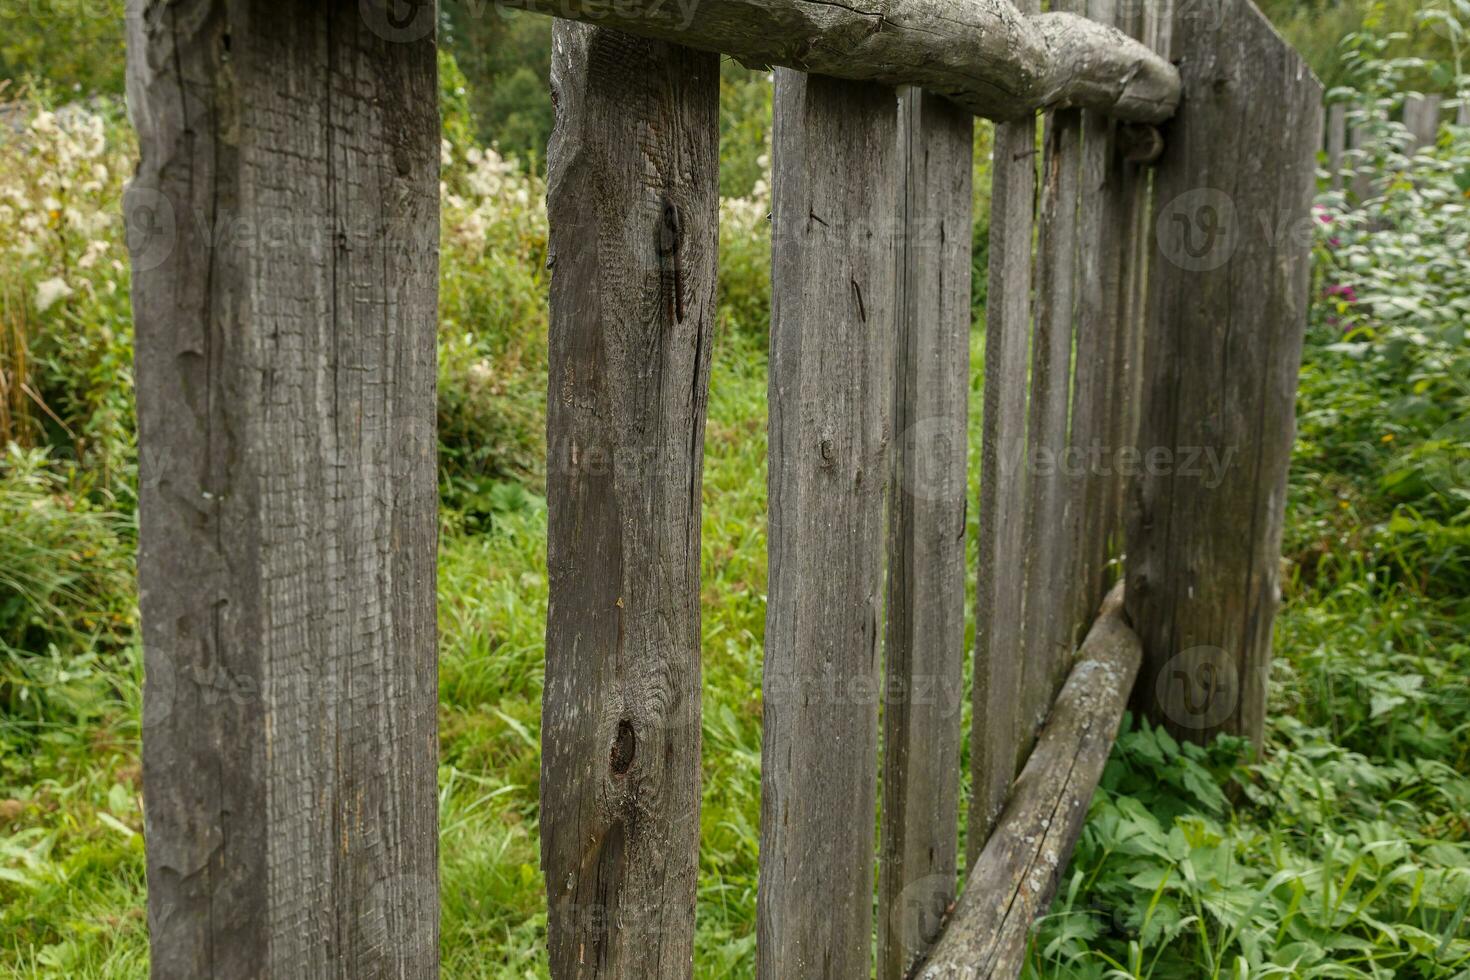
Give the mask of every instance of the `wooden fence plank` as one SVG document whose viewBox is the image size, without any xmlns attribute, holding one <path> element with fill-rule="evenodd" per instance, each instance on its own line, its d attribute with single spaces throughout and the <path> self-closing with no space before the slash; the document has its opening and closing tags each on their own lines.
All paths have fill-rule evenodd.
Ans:
<svg viewBox="0 0 1470 980">
<path fill-rule="evenodd" d="M 769 375 L 769 573 L 764 674 L 761 859 L 758 899 L 758 973 L 765 978 L 800 976 L 866 977 L 870 971 L 878 727 L 879 625 L 883 589 L 884 503 L 889 464 L 896 312 L 894 222 L 898 210 L 896 100 L 893 89 L 780 70 L 775 75 L 772 322 Z"/>
<path fill-rule="evenodd" d="M 1083 112 L 1082 183 L 1077 229 L 1078 268 L 1076 342 L 1070 444 L 1071 458 L 1082 473 L 1074 492 L 1076 558 L 1072 573 L 1072 637 L 1079 640 L 1103 593 L 1109 522 L 1111 457 L 1119 448 L 1111 445 L 1110 409 L 1122 309 L 1124 237 L 1120 230 L 1128 227 L 1126 186 L 1115 141 L 1115 123 L 1098 113 Z M 1089 0 L 1089 16 L 1105 24 L 1113 24 L 1117 16 L 1116 0 Z"/>
<path fill-rule="evenodd" d="M 900 92 L 899 152 L 901 208 L 899 253 L 899 332 L 894 401 L 895 455 L 890 507 L 883 731 L 883 765 L 879 900 L 879 978 L 902 980 L 935 939 L 956 887 L 959 771 L 964 648 L 966 473 L 969 358 L 973 118 L 945 100 L 913 87 Z"/>
<path fill-rule="evenodd" d="M 1146 661 L 1138 691 L 1138 703 L 1180 736 L 1201 740 L 1220 730 L 1261 738 L 1288 461 L 1292 443 L 1296 379 L 1306 315 L 1316 154 L 1321 143 L 1321 85 L 1248 0 L 1225 0 L 1216 18 L 1190 17 L 1187 4 L 1176 17 L 1174 54 L 1184 67 L 1187 97 L 1180 115 L 1171 123 L 1154 182 L 1154 233 L 1141 446 L 1164 458 L 1139 479 L 1129 528 L 1128 612 L 1144 644 Z"/>
<path fill-rule="evenodd" d="M 379 5 L 199 4 L 188 9 L 131 0 L 127 15 L 129 103 L 140 134 L 141 162 L 124 201 L 132 247 L 140 465 L 140 587 L 145 653 L 143 776 L 147 823 L 150 952 L 153 978 L 289 978 L 433 976 L 438 969 L 435 559 L 437 526 L 435 398 L 439 135 L 433 12 L 413 36 L 391 36 Z"/>
<path fill-rule="evenodd" d="M 1337 102 L 1327 108 L 1327 144 L 1326 151 L 1328 172 L 1330 176 L 1330 185 L 1333 190 L 1341 190 L 1343 186 L 1343 171 L 1347 132 L 1346 121 L 1347 107 L 1345 103 Z"/>
<path fill-rule="evenodd" d="M 1036 746 L 1017 781 L 992 838 L 971 867 L 963 893 L 937 947 L 917 975 L 923 980 L 1012 980 L 1020 974 L 1031 924 L 1048 908 L 1084 824 L 1088 808 L 1112 748 L 1142 656 L 1139 640 L 1123 619 L 1121 585 L 1108 598 L 1077 654 L 1077 662 L 1059 695 Z"/>
<path fill-rule="evenodd" d="M 1138 442 L 1141 412 L 1150 241 L 1148 229 L 1152 216 L 1150 196 L 1153 155 L 1161 146 L 1138 138 L 1134 132 L 1120 133 L 1115 151 L 1125 220 L 1115 246 L 1121 251 L 1120 308 L 1114 352 L 1115 356 L 1108 397 L 1110 426 L 1104 476 L 1112 492 L 1105 516 L 1106 539 L 1105 556 L 1111 563 L 1125 553 L 1126 512 L 1142 454 Z M 1167 57 L 1172 37 L 1173 0 L 1156 0 L 1130 11 L 1129 21 L 1119 26 Z M 1105 574 L 1105 583 L 1117 576 Z"/>
<path fill-rule="evenodd" d="M 972 793 L 967 840 L 968 865 L 988 838 L 1019 765 L 1021 751 L 1022 643 L 1026 469 L 1027 374 L 1031 311 L 1033 225 L 1036 185 L 1036 122 L 1031 119 L 998 125 L 994 133 L 979 531 L 979 548 L 971 748 Z M 1034 0 L 1022 10 L 1035 9 Z"/>
<path fill-rule="evenodd" d="M 1108 564 L 1118 553 L 1120 546 L 1122 480 L 1117 469 L 1124 438 L 1125 417 L 1130 390 L 1129 367 L 1133 343 L 1139 276 L 1137 228 L 1142 209 L 1142 193 L 1146 188 L 1140 168 L 1125 158 L 1122 132 L 1113 124 L 1114 184 L 1119 204 L 1119 223 L 1116 229 L 1105 230 L 1104 248 L 1117 254 L 1118 274 L 1114 331 L 1109 344 L 1110 357 L 1104 381 L 1102 454 L 1098 474 L 1103 487 L 1101 545 L 1104 565 L 1102 580 L 1087 601 L 1094 606 L 1098 591 L 1109 588 L 1111 576 Z M 1115 25 L 1130 36 L 1140 34 L 1142 10 L 1132 3 L 1122 0 L 1116 9 Z"/>
<path fill-rule="evenodd" d="M 1368 130 L 1365 123 L 1359 122 L 1351 127 L 1349 134 L 1349 149 L 1354 152 L 1350 154 L 1352 167 L 1348 184 L 1350 200 L 1352 204 L 1361 205 L 1372 197 L 1377 191 L 1371 161 L 1366 157 L 1370 152 L 1368 141 Z"/>
<path fill-rule="evenodd" d="M 1076 277 L 1077 216 L 1081 170 L 1081 111 L 1057 110 L 1046 117 L 1036 263 L 1036 311 L 1032 344 L 1027 466 L 1029 475 L 1025 524 L 1024 570 L 1023 687 L 1020 724 L 1022 749 L 1027 751 L 1065 677 L 1074 647 L 1070 585 L 1074 562 L 1074 542 L 1069 515 L 1075 491 L 1065 458 L 1068 443 Z"/>
<path fill-rule="evenodd" d="M 599 28 L 559 21 L 554 27 L 552 82 L 557 118 L 547 161 L 552 270 L 548 434 L 548 569 L 550 581 L 542 735 L 542 860 L 548 888 L 550 966 L 555 977 L 682 978 L 692 974 L 700 798 L 700 529 L 703 441 L 715 299 L 718 210 L 718 57 Z"/>
<path fill-rule="evenodd" d="M 1410 148 L 1410 152 L 1419 148 L 1433 145 L 1437 139 L 1443 98 L 1438 95 L 1423 95 L 1415 93 L 1406 96 L 1403 111 L 1403 122 L 1413 138 Z"/>
</svg>

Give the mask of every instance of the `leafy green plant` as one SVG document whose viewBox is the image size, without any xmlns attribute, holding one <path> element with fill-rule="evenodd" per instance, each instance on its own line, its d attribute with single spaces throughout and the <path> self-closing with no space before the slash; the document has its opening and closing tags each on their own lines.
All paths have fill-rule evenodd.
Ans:
<svg viewBox="0 0 1470 980">
<path fill-rule="evenodd" d="M 104 96 L 121 97 L 124 87 L 124 41 L 122 28 L 126 0 L 33 0 L 22 3 L 6 3 L 0 10 L 0 79 L 21 80 L 44 79 L 47 84 L 76 97 Z"/>
<path fill-rule="evenodd" d="M 1435 145 L 1413 151 L 1409 134 L 1392 117 L 1403 97 L 1406 71 L 1424 69 L 1448 79 L 1470 99 L 1470 78 L 1459 63 L 1445 64 L 1384 56 L 1389 39 L 1362 32 L 1345 39 L 1345 59 L 1361 86 L 1333 94 L 1354 100 L 1350 116 L 1366 137 L 1353 159 L 1355 182 L 1364 192 L 1327 192 L 1319 205 L 1321 286 L 1312 329 L 1322 357 L 1304 371 L 1303 440 L 1306 452 L 1344 454 L 1358 494 L 1371 494 L 1374 514 L 1352 514 L 1379 546 L 1381 573 L 1419 580 L 1420 586 L 1462 591 L 1469 584 L 1470 530 L 1470 347 L 1466 344 L 1470 310 L 1470 128 L 1446 125 Z M 1455 25 L 1455 37 L 1464 32 L 1458 20 L 1442 10 L 1432 11 L 1436 23 Z M 1354 510 L 1353 494 L 1342 487 L 1342 510 Z M 1338 428 L 1349 414 L 1351 430 Z"/>
</svg>

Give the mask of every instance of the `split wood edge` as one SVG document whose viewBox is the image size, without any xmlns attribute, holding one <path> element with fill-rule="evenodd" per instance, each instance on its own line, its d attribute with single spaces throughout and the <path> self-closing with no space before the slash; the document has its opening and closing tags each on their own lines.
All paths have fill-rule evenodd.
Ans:
<svg viewBox="0 0 1470 980">
<path fill-rule="evenodd" d="M 1126 122 L 1160 123 L 1175 114 L 1181 95 L 1181 75 L 1169 61 L 1119 30 L 1072 13 L 1023 14 L 1010 0 L 850 0 L 846 4 L 816 0 L 510 0 L 509 6 L 727 54 L 750 66 L 782 66 L 843 79 L 918 86 L 947 98 L 976 115 L 1002 121 L 1018 120 L 1048 108 L 1078 107 L 1096 110 Z"/>
<path fill-rule="evenodd" d="M 1076 663 L 990 837 L 976 861 L 953 915 L 929 960 L 917 974 L 920 980 L 974 980 L 1017 977 L 1023 963 L 1030 926 L 1047 909 L 1082 829 L 1090 801 L 1100 779 L 1142 661 L 1142 646 L 1123 615 L 1123 588 L 1120 583 L 1104 600 L 1098 617 L 1078 651 Z"/>
</svg>

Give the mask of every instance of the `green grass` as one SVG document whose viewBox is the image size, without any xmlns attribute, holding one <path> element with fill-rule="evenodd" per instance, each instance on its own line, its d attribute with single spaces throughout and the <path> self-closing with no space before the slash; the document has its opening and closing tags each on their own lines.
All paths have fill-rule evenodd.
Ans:
<svg viewBox="0 0 1470 980">
<path fill-rule="evenodd" d="M 1464 815 L 1470 811 L 1464 680 L 1470 665 L 1462 616 L 1401 584 L 1373 586 L 1348 540 L 1327 553 L 1335 571 L 1293 591 L 1279 622 L 1276 706 L 1266 762 L 1242 768 L 1230 742 L 1207 754 L 1143 729 L 1123 736 L 1054 913 L 1041 930 L 1033 955 L 1039 976 L 1092 977 L 1119 968 L 1137 977 L 1231 976 L 1248 942 L 1264 950 L 1263 961 L 1300 964 L 1292 975 L 1451 976 L 1468 963 L 1462 912 L 1470 881 Z M 446 533 L 441 546 L 441 825 L 444 976 L 449 977 L 544 977 L 544 893 L 538 865 L 538 732 L 546 590 L 543 501 L 524 492 L 508 496 L 483 534 Z M 0 965 L 21 976 L 143 976 L 145 941 L 137 763 L 137 657 L 130 648 L 117 662 L 83 669 L 108 676 L 115 692 L 84 718 L 7 735 L 30 746 L 0 762 L 0 797 L 8 797 L 0 855 Z M 759 799 L 759 668 L 764 609 L 765 365 L 761 344 L 728 327 L 719 338 L 713 372 L 704 496 L 704 788 L 697 958 L 701 977 L 745 977 L 753 974 Z M 1300 520 L 1311 504 L 1298 498 L 1292 511 Z"/>
</svg>

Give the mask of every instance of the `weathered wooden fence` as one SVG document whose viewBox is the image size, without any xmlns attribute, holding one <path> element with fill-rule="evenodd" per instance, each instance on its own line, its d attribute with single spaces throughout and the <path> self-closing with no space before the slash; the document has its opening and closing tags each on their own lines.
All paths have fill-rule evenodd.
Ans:
<svg viewBox="0 0 1470 980">
<path fill-rule="evenodd" d="M 777 68 L 773 168 L 768 587 L 757 945 L 761 977 L 871 976 L 876 872 L 879 978 L 1011 976 L 1065 866 L 1128 699 L 1181 735 L 1261 734 L 1295 378 L 1303 326 L 1320 86 L 1247 0 L 1137 5 L 1128 0 L 1057 0 L 1045 14 L 1000 0 L 906 0 L 839 6 L 792 0 L 706 0 L 695 10 L 654 0 L 525 1 L 556 16 L 551 84 L 558 118 L 548 157 L 551 282 L 548 575 L 541 821 L 551 971 L 555 977 L 690 977 L 699 846 L 701 471 L 715 303 L 719 52 Z M 149 912 L 155 977 L 423 977 L 436 973 L 434 341 L 438 163 L 432 5 L 211 2 L 130 2 L 130 100 L 144 156 L 126 202 L 134 260 L 140 430 Z M 968 849 L 959 881 L 973 115 L 995 119 Z M 272 223 L 291 233 L 231 237 L 219 228 Z"/>
<path fill-rule="evenodd" d="M 1344 189 L 1346 176 L 1354 177 L 1346 186 L 1350 189 L 1350 203 L 1360 203 L 1373 192 L 1373 183 L 1365 161 L 1350 155 L 1350 151 L 1363 151 L 1365 139 L 1365 126 L 1361 119 L 1353 125 L 1349 124 L 1350 106 L 1344 101 L 1335 101 L 1325 107 L 1325 159 L 1331 187 L 1335 190 Z M 1405 93 L 1398 120 L 1407 132 L 1408 138 L 1406 149 L 1412 152 L 1435 143 L 1442 123 L 1449 120 L 1449 108 L 1454 107 L 1454 124 L 1470 128 L 1470 98 L 1448 100 L 1437 94 Z"/>
</svg>

